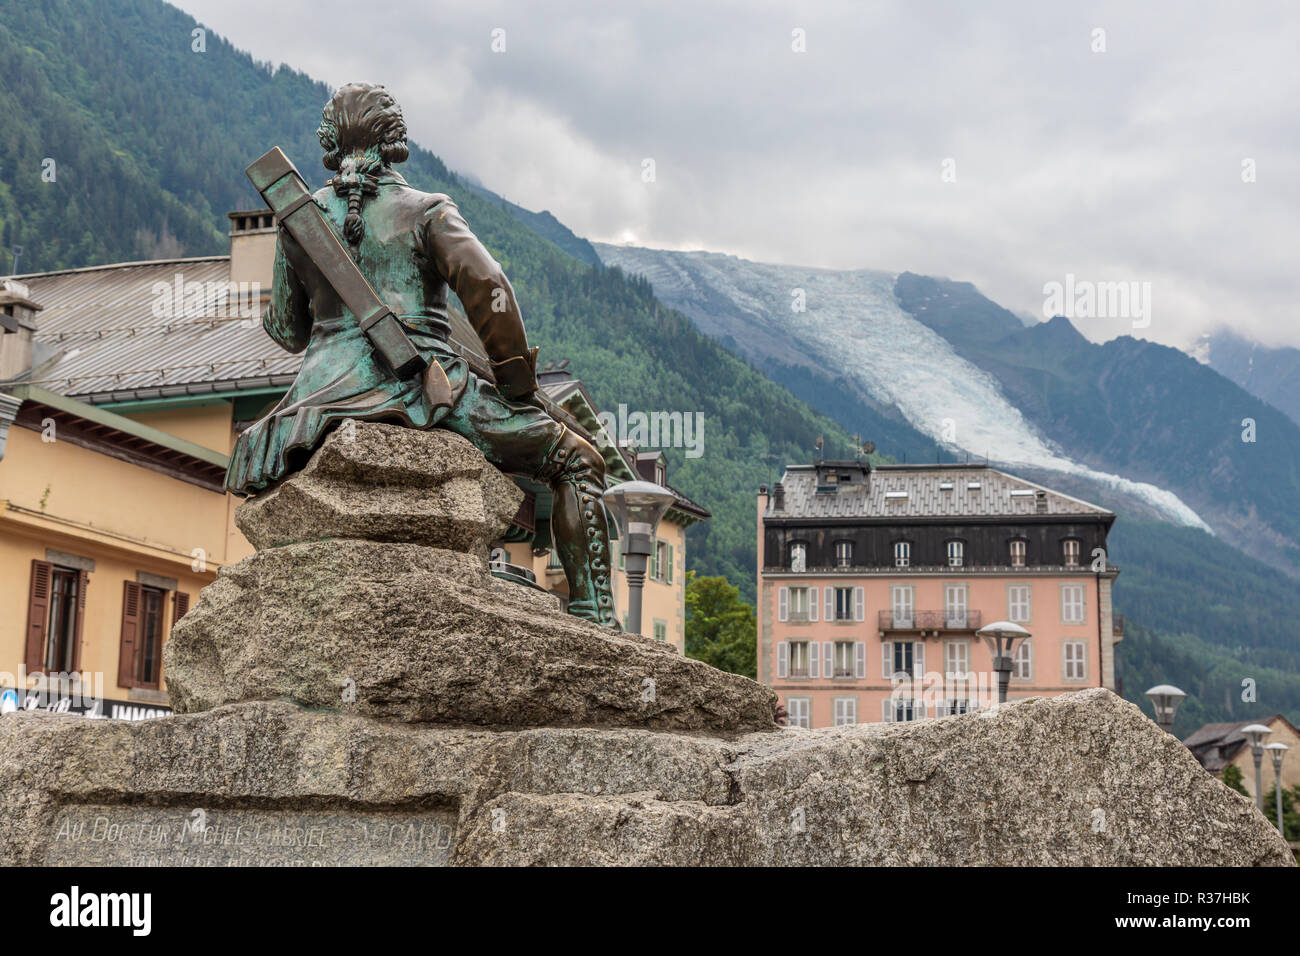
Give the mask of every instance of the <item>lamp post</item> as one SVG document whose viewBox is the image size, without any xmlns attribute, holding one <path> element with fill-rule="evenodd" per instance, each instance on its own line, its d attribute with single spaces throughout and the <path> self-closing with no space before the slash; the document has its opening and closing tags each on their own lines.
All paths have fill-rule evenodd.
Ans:
<svg viewBox="0 0 1300 956">
<path fill-rule="evenodd" d="M 1266 744 L 1263 749 L 1270 752 L 1275 771 L 1275 794 L 1277 825 L 1280 833 L 1283 833 L 1282 785 L 1281 776 L 1283 759 L 1288 748 L 1285 744 L 1278 742 Z"/>
<path fill-rule="evenodd" d="M 628 614 L 628 630 L 632 633 L 641 634 L 642 603 L 643 591 L 648 559 L 654 548 L 655 531 L 660 520 L 669 507 L 676 501 L 675 494 L 661 486 L 647 481 L 635 480 L 613 486 L 603 493 L 602 500 L 614 518 L 620 539 L 629 589 Z"/>
<path fill-rule="evenodd" d="M 1173 725 L 1176 712 L 1186 695 L 1182 690 L 1170 684 L 1161 684 L 1151 688 L 1144 693 L 1152 702 L 1156 723 L 1166 732 L 1172 734 Z"/>
<path fill-rule="evenodd" d="M 1271 733 L 1271 729 L 1265 725 L 1255 723 L 1243 727 L 1240 732 L 1246 737 L 1250 745 L 1255 767 L 1256 789 L 1256 799 L 1258 808 L 1262 811 L 1262 778 L 1263 738 Z"/>
<path fill-rule="evenodd" d="M 999 621 L 987 625 L 977 630 L 976 635 L 987 640 L 993 655 L 993 669 L 998 675 L 998 704 L 1006 703 L 1010 677 L 1013 667 L 1013 645 L 1016 640 L 1029 638 L 1031 633 L 1019 625 L 1008 621 Z"/>
</svg>

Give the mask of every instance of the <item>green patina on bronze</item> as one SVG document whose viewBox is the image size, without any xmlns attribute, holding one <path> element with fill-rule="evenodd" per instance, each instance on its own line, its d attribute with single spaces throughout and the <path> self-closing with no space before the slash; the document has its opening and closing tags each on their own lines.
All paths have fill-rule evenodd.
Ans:
<svg viewBox="0 0 1300 956">
<path fill-rule="evenodd" d="M 278 406 L 239 436 L 230 461 L 225 487 L 239 495 L 253 495 L 301 467 L 331 429 L 346 419 L 390 422 L 417 428 L 445 427 L 467 438 L 498 468 L 552 488 L 551 535 L 570 585 L 570 614 L 616 627 L 611 591 L 608 529 L 600 499 L 605 473 L 603 459 L 585 439 L 551 417 L 537 395 L 536 350 L 528 347 L 522 316 L 509 280 L 446 195 L 416 191 L 391 166 L 407 157 L 406 128 L 398 105 L 381 85 L 350 84 L 340 89 L 325 107 L 318 134 L 325 152 L 323 163 L 337 175 L 311 198 L 347 249 L 340 261 L 315 261 L 282 225 L 278 236 L 270 301 L 262 321 L 268 334 L 288 352 L 305 352 L 298 376 Z M 336 290 L 353 263 L 397 320 L 388 331 L 412 344 L 424 369 L 398 376 Z M 479 376 L 449 344 L 448 289 L 454 290 L 490 361 L 495 383 Z"/>
</svg>

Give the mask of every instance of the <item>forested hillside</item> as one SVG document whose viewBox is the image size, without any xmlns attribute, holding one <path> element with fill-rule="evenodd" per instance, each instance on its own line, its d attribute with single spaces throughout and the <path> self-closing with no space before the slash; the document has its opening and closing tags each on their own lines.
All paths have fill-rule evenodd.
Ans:
<svg viewBox="0 0 1300 956">
<path fill-rule="evenodd" d="M 209 32 L 203 54 L 191 51 L 193 19 L 157 0 L 71 0 L 39 4 L 0 0 L 0 219 L 6 246 L 22 245 L 22 272 L 116 261 L 225 252 L 226 211 L 261 207 L 243 173 L 245 166 L 272 145 L 281 145 L 315 186 L 326 178 L 314 132 L 330 89 L 299 73 L 258 63 Z M 692 460 L 669 448 L 673 484 L 712 510 L 714 518 L 690 529 L 688 563 L 704 574 L 725 574 L 753 600 L 755 554 L 754 494 L 782 461 L 809 459 L 820 435 L 834 447 L 849 447 L 846 432 L 698 332 L 681 314 L 657 304 L 645 282 L 574 258 L 518 220 L 506 203 L 454 176 L 436 156 L 415 146 L 402 172 L 419 188 L 450 193 L 507 271 L 517 291 L 533 342 L 541 347 L 543 360 L 567 358 L 602 407 L 704 413 L 704 455 Z M 41 159 L 55 159 L 55 181 L 41 181 Z M 411 130 L 412 138 L 455 135 L 453 130 Z"/>
</svg>

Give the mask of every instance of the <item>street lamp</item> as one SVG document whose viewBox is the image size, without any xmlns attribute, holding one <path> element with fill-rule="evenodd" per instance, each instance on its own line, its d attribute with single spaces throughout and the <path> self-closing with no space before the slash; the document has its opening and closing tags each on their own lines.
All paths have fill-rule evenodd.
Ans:
<svg viewBox="0 0 1300 956">
<path fill-rule="evenodd" d="M 1154 709 L 1156 722 L 1165 731 L 1172 734 L 1172 730 L 1176 711 L 1186 695 L 1183 691 L 1173 685 L 1161 684 L 1151 688 L 1144 693 L 1151 701 Z"/>
<path fill-rule="evenodd" d="M 1283 832 L 1282 788 L 1281 776 L 1283 759 L 1288 748 L 1285 744 L 1278 742 L 1266 744 L 1263 749 L 1270 752 L 1275 771 L 1276 788 L 1275 795 L 1277 822 L 1279 832 Z"/>
<path fill-rule="evenodd" d="M 613 486 L 603 493 L 602 500 L 614 518 L 619 535 L 629 588 L 628 629 L 631 633 L 641 634 L 642 598 L 648 558 L 653 551 L 655 532 L 660 519 L 677 498 L 673 493 L 657 484 L 640 480 L 634 480 Z"/>
<path fill-rule="evenodd" d="M 1240 732 L 1246 737 L 1249 742 L 1254 760 L 1256 781 L 1256 799 L 1258 808 L 1262 811 L 1262 778 L 1263 738 L 1272 732 L 1268 726 L 1256 723 L 1241 728 Z"/>
<path fill-rule="evenodd" d="M 1006 703 L 1010 677 L 1013 667 L 1012 651 L 1014 642 L 1019 639 L 1026 639 L 1031 636 L 1029 632 L 1018 624 L 1006 621 L 998 621 L 985 626 L 976 631 L 977 636 L 985 638 L 988 642 L 993 654 L 993 669 L 998 675 L 998 704 Z"/>
</svg>

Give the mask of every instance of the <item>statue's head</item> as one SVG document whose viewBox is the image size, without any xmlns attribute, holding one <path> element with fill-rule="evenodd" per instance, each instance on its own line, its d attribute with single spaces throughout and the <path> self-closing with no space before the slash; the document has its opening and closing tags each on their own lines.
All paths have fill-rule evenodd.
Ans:
<svg viewBox="0 0 1300 956">
<path fill-rule="evenodd" d="M 322 161 L 327 169 L 338 171 L 343 160 L 352 155 L 364 154 L 390 164 L 402 162 L 408 158 L 407 131 L 399 105 L 381 84 L 349 83 L 338 90 L 324 107 L 317 134 L 325 154 Z"/>
</svg>

